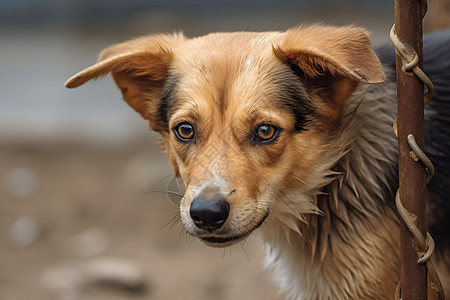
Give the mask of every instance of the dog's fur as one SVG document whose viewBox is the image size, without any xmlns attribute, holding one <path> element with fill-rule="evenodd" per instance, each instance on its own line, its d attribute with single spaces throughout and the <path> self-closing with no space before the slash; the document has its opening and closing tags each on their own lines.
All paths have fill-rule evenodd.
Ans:
<svg viewBox="0 0 450 300">
<path fill-rule="evenodd" d="M 180 204 L 181 217 L 187 231 L 211 246 L 224 247 L 244 239 L 259 227 L 266 246 L 267 264 L 288 299 L 391 299 L 400 277 L 399 220 L 393 206 L 393 196 L 397 187 L 397 142 L 391 129 L 396 112 L 396 91 L 392 48 L 386 47 L 379 50 L 388 80 L 379 59 L 372 49 L 366 31 L 360 28 L 313 25 L 280 32 L 251 33 L 247 32 L 212 34 L 188 40 L 181 34 L 148 36 L 112 46 L 103 51 L 97 63 L 74 76 L 65 84 L 69 88 L 76 87 L 92 79 L 110 72 L 128 104 L 150 122 L 151 128 L 161 134 L 165 150 L 175 171 L 185 181 L 186 193 Z M 440 38 L 440 47 L 446 47 L 438 62 L 435 54 L 431 74 L 438 83 L 436 96 L 427 112 L 433 119 L 427 129 L 445 140 L 429 142 L 431 155 L 437 158 L 437 178 L 432 185 L 431 201 L 440 209 L 433 211 L 431 224 L 439 250 L 440 270 L 444 277 L 449 275 L 448 215 L 449 173 L 449 97 L 450 33 Z M 230 204 L 230 213 L 224 225 L 217 230 L 198 228 L 190 215 L 191 202 L 198 197 L 223 198 Z M 174 132 L 178 124 L 191 123 L 196 134 L 190 141 L 181 141 Z M 273 140 L 266 142 L 254 137 L 261 124 L 269 124 L 278 130 Z M 437 39 L 430 39 L 429 44 L 437 45 Z"/>
</svg>

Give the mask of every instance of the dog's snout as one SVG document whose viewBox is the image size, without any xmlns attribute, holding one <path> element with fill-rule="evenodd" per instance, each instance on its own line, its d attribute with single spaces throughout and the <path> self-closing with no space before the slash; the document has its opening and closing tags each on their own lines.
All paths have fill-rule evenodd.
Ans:
<svg viewBox="0 0 450 300">
<path fill-rule="evenodd" d="M 229 215 L 230 207 L 229 203 L 225 200 L 221 198 L 214 199 L 210 199 L 202 197 L 197 197 L 192 203 L 190 209 L 190 215 L 196 226 L 201 229 L 205 229 L 211 232 L 222 227 Z"/>
</svg>

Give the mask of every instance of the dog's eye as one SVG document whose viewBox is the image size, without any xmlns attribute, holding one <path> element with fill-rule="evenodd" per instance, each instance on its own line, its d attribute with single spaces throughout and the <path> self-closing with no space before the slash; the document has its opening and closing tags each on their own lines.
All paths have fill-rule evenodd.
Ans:
<svg viewBox="0 0 450 300">
<path fill-rule="evenodd" d="M 174 130 L 176 137 L 183 141 L 188 141 L 192 139 L 193 139 L 195 133 L 193 125 L 189 124 L 191 123 L 184 122 L 176 126 Z"/>
<path fill-rule="evenodd" d="M 268 142 L 271 141 L 276 138 L 278 130 L 279 129 L 274 126 L 266 124 L 263 124 L 258 127 L 256 131 L 256 136 L 257 140 L 264 142 Z"/>
</svg>

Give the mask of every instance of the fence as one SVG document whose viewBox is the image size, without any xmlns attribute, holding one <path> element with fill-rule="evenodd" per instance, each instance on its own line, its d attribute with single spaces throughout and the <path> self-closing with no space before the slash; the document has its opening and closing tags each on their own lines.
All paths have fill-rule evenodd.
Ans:
<svg viewBox="0 0 450 300">
<path fill-rule="evenodd" d="M 440 300 L 445 298 L 441 284 L 430 259 L 434 249 L 434 243 L 431 237 L 427 232 L 425 220 L 426 204 L 425 198 L 426 184 L 432 177 L 434 170 L 432 165 L 421 149 L 424 149 L 424 107 L 430 99 L 433 92 L 433 86 L 422 70 L 423 64 L 423 44 L 422 21 L 427 9 L 426 0 L 395 0 L 395 23 L 391 31 L 391 39 L 396 49 L 397 57 L 397 81 L 398 115 L 394 125 L 394 129 L 399 145 L 399 190 L 396 197 L 396 203 L 400 216 L 404 222 L 401 229 L 401 250 L 402 256 L 401 279 L 396 292 L 396 299 L 409 300 L 423 300 L 435 293 Z M 424 83 L 427 88 L 425 94 L 423 87 Z M 430 284 L 426 281 L 429 276 Z M 428 286 L 432 287 L 430 292 Z"/>
</svg>

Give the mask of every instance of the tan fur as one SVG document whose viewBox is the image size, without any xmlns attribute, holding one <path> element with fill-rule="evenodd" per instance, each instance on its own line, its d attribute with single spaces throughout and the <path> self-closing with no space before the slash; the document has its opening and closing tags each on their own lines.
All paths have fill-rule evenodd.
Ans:
<svg viewBox="0 0 450 300">
<path fill-rule="evenodd" d="M 101 54 L 98 63 L 69 79 L 66 87 L 76 87 L 93 78 L 111 73 L 129 105 L 150 122 L 150 126 L 161 134 L 165 150 L 176 173 L 182 177 L 186 186 L 186 193 L 180 204 L 180 213 L 187 232 L 200 238 L 237 238 L 223 243 L 205 242 L 211 246 L 224 247 L 246 238 L 267 218 L 260 229 L 267 248 L 267 265 L 274 270 L 276 280 L 288 299 L 390 299 L 399 278 L 399 222 L 393 210 L 388 204 L 393 193 L 391 181 L 395 172 L 392 162 L 396 159 L 396 142 L 393 135 L 386 136 L 394 118 L 391 100 L 395 98 L 395 88 L 387 84 L 376 86 L 385 79 L 380 62 L 372 50 L 366 31 L 355 27 L 334 27 L 315 25 L 282 32 L 250 33 L 220 33 L 187 40 L 181 35 L 160 35 L 141 38 L 110 47 Z M 224 226 L 213 233 L 198 229 L 190 218 L 189 211 L 193 199 L 201 194 L 225 196 L 230 204 L 230 214 Z M 298 97 L 314 108 L 302 130 L 297 131 L 296 117 L 284 103 L 292 94 L 293 89 Z M 251 133 L 259 124 L 270 124 L 282 129 L 278 140 L 266 145 L 252 144 Z M 182 122 L 195 123 L 196 139 L 194 143 L 179 143 L 172 129 Z M 160 105 L 163 97 L 176 103 Z M 166 105 L 171 105 L 168 116 L 164 121 Z"/>
</svg>

